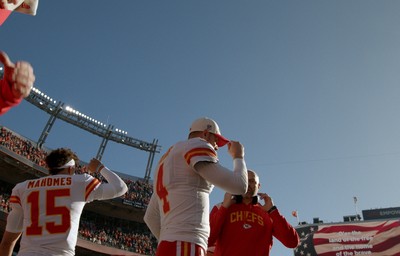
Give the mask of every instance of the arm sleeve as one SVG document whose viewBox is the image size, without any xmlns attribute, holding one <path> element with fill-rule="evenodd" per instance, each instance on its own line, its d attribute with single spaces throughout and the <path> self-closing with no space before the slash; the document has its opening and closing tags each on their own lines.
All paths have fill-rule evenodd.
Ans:
<svg viewBox="0 0 400 256">
<path fill-rule="evenodd" d="M 127 186 L 123 180 L 116 174 L 105 167 L 103 167 L 100 172 L 103 176 L 108 182 L 109 183 L 103 183 L 99 185 L 97 189 L 95 189 L 91 195 L 92 200 L 94 200 L 98 199 L 103 200 L 115 198 L 121 196 L 127 192 L 128 190 Z"/>
<path fill-rule="evenodd" d="M 18 207 L 15 203 L 12 207 L 12 211 L 8 214 L 7 220 L 6 231 L 13 233 L 18 233 L 22 232 L 23 228 L 23 212 L 22 208 L 18 205 Z"/>
<path fill-rule="evenodd" d="M 214 206 L 210 214 L 210 235 L 208 241 L 208 245 L 209 247 L 214 246 L 219 237 L 223 225 L 226 218 L 227 212 L 227 208 L 223 207 L 221 203 L 218 205 Z"/>
<path fill-rule="evenodd" d="M 12 92 L 10 85 L 7 83 L 5 79 L 1 80 L 0 81 L 0 115 L 4 114 L 5 113 L 11 108 L 14 106 L 18 105 L 22 100 L 22 98 L 16 98 Z"/>
<path fill-rule="evenodd" d="M 287 221 L 283 215 L 281 215 L 278 209 L 276 209 L 269 214 L 273 222 L 273 236 L 277 238 L 283 245 L 289 248 L 296 248 L 299 243 L 299 237 L 297 232 Z"/>
<path fill-rule="evenodd" d="M 156 237 L 158 241 L 160 236 L 161 222 L 160 215 L 159 211 L 158 204 L 155 191 L 154 193 L 153 191 L 149 204 L 147 208 L 144 216 L 144 220 L 146 224 L 155 237 Z"/>
<path fill-rule="evenodd" d="M 239 195 L 247 193 L 248 182 L 247 169 L 244 159 L 237 158 L 233 160 L 234 169 L 233 172 L 217 163 L 203 161 L 196 164 L 195 167 L 196 170 L 199 174 L 201 176 L 208 181 L 224 190 L 229 193 Z"/>
</svg>

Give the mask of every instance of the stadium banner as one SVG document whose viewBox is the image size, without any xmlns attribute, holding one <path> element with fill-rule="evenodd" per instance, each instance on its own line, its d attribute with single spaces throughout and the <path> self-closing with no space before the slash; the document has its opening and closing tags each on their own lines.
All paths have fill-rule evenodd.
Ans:
<svg viewBox="0 0 400 256">
<path fill-rule="evenodd" d="M 333 224 L 313 224 L 295 227 L 300 237 L 301 241 L 298 247 L 294 249 L 294 256 L 348 256 L 363 255 L 386 256 L 400 256 L 400 219 L 390 219 L 392 220 L 350 222 L 346 222 Z"/>
<path fill-rule="evenodd" d="M 362 212 L 364 221 L 365 220 L 384 219 L 393 218 L 400 218 L 400 207 L 392 207 L 390 208 L 375 209 L 369 210 L 363 210 Z"/>
</svg>

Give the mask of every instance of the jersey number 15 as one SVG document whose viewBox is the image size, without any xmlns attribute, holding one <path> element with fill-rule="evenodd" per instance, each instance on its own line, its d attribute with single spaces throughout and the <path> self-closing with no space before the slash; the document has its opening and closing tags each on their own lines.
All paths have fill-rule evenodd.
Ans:
<svg viewBox="0 0 400 256">
<path fill-rule="evenodd" d="M 26 235 L 42 235 L 43 229 L 39 222 L 40 222 L 39 218 L 41 211 L 45 211 L 45 216 L 55 216 L 59 215 L 61 219 L 61 223 L 57 225 L 54 221 L 44 223 L 46 230 L 51 234 L 63 233 L 67 231 L 71 226 L 70 221 L 70 210 L 65 206 L 55 206 L 56 198 L 61 197 L 66 197 L 70 196 L 70 188 L 61 189 L 42 191 L 33 191 L 29 194 L 27 198 L 27 202 L 31 205 L 30 209 L 31 209 L 30 213 L 31 225 L 26 228 Z M 40 196 L 45 196 L 46 200 L 45 209 L 40 209 Z M 45 195 L 42 194 L 45 193 Z"/>
</svg>

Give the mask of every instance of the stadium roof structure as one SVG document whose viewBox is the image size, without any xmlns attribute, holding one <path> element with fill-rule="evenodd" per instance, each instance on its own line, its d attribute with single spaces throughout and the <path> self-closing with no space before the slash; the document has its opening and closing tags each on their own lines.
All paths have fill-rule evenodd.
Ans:
<svg viewBox="0 0 400 256">
<path fill-rule="evenodd" d="M 148 142 L 128 136 L 127 132 L 118 128 L 111 124 L 106 124 L 95 119 L 71 107 L 60 101 L 55 100 L 38 89 L 34 87 L 29 96 L 25 99 L 30 103 L 49 114 L 50 117 L 37 143 L 41 147 L 44 143 L 56 119 L 60 119 L 77 127 L 103 138 L 102 142 L 99 148 L 96 158 L 101 159 L 105 150 L 108 141 L 112 141 L 132 147 L 141 150 L 149 152 L 149 154 L 145 176 L 145 181 L 150 179 L 152 164 L 154 159 L 155 153 L 160 153 L 162 147 L 156 143 L 159 141 L 154 138 L 152 142 Z"/>
</svg>

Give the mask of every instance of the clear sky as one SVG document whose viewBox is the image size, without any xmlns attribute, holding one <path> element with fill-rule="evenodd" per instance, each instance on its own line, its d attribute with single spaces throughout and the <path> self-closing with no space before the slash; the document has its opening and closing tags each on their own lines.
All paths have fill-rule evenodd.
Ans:
<svg viewBox="0 0 400 256">
<path fill-rule="evenodd" d="M 217 120 L 224 136 L 244 143 L 247 165 L 260 175 L 263 192 L 269 193 L 280 210 L 294 226 L 297 221 L 290 213 L 298 209 L 300 220 L 310 222 L 317 216 L 326 223 L 343 221 L 343 215 L 352 215 L 358 210 L 400 206 L 399 193 L 400 167 L 400 71 L 400 2 L 359 0 L 313 1 L 239 1 L 235 0 L 209 1 L 45 1 L 41 0 L 35 17 L 14 12 L 0 28 L 0 49 L 8 53 L 12 60 L 27 60 L 33 65 L 37 79 L 35 86 L 48 95 L 94 118 L 127 131 L 130 136 L 150 142 L 157 138 L 163 152 L 177 141 L 186 139 L 190 123 L 198 117 L 207 116 Z M 87 161 L 97 153 L 102 139 L 57 119 L 45 145 L 51 148 L 69 146 Z M 27 101 L 0 118 L 0 123 L 25 136 L 37 141 L 49 117 Z M 140 177 L 144 176 L 148 153 L 109 142 L 102 160 L 112 169 Z M 271 255 L 293 255 L 291 250 L 285 248 L 276 240 Z M 220 148 L 219 157 L 224 166 L 233 167 L 226 148 Z M 224 194 L 216 188 L 211 195 L 211 206 L 221 201 Z M 161 154 L 155 156 L 154 168 Z M 358 197 L 357 208 L 352 199 Z"/>
</svg>

